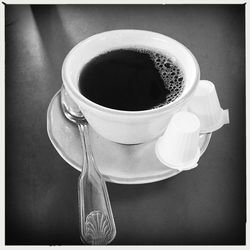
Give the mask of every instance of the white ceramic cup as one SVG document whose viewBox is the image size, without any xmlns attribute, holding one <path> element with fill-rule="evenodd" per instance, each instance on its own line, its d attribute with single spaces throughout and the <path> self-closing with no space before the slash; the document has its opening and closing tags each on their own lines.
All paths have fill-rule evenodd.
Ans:
<svg viewBox="0 0 250 250">
<path fill-rule="evenodd" d="M 95 131 L 105 138 L 115 142 L 127 144 L 133 144 L 142 143 L 153 139 L 161 135 L 165 130 L 172 115 L 181 110 L 190 98 L 193 93 L 200 78 L 200 73 L 199 66 L 194 56 L 185 46 L 173 39 L 164 35 L 150 31 L 138 30 L 113 30 L 94 35 L 79 43 L 69 52 L 64 61 L 62 69 L 62 75 L 63 83 L 68 93 L 79 107 L 85 116 L 90 125 Z M 184 89 L 181 95 L 172 102 L 161 107 L 142 111 L 126 111 L 111 109 L 97 104 L 86 98 L 80 93 L 78 84 L 80 73 L 85 65 L 93 58 L 104 52 L 121 48 L 130 48 L 132 47 L 138 47 L 156 50 L 173 58 L 182 69 L 184 73 L 185 85 Z M 100 84 L 102 84 L 102 80 L 100 75 Z"/>
</svg>

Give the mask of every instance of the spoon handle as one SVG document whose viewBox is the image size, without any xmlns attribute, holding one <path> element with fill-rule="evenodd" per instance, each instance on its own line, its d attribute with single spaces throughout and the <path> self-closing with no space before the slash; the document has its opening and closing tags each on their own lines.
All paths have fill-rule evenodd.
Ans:
<svg viewBox="0 0 250 250">
<path fill-rule="evenodd" d="M 106 184 L 100 172 L 96 167 L 91 148 L 89 138 L 88 128 L 87 123 L 78 125 L 80 133 L 82 144 L 84 159 L 83 166 L 81 174 L 79 178 L 78 193 L 79 204 L 80 214 L 80 224 L 81 238 L 83 242 L 92 245 L 106 245 L 110 243 L 114 238 L 116 234 L 116 230 L 111 206 Z"/>
</svg>

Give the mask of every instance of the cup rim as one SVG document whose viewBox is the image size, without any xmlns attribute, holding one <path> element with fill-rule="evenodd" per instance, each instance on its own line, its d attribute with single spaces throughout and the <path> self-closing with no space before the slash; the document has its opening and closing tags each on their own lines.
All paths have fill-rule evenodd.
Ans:
<svg viewBox="0 0 250 250">
<path fill-rule="evenodd" d="M 200 70 L 199 65 L 196 59 L 190 50 L 185 46 L 183 44 L 172 38 L 160 33 L 147 30 L 133 29 L 118 29 L 114 30 L 111 30 L 95 34 L 81 41 L 72 48 L 64 59 L 61 72 L 62 80 L 67 92 L 72 95 L 73 95 L 76 100 L 80 102 L 84 102 L 87 105 L 93 109 L 105 112 L 111 114 L 123 115 L 136 116 L 141 116 L 157 114 L 175 109 L 177 105 L 178 106 L 185 102 L 194 91 L 197 85 L 200 78 Z M 87 98 L 73 88 L 70 83 L 71 82 L 68 70 L 67 71 L 67 66 L 69 62 L 72 53 L 76 51 L 79 47 L 101 36 L 117 32 L 116 33 L 132 32 L 136 32 L 140 33 L 141 32 L 146 33 L 149 35 L 154 35 L 163 37 L 175 43 L 183 48 L 189 55 L 192 59 L 195 65 L 194 69 L 196 72 L 194 82 L 190 89 L 189 89 L 187 93 L 180 98 L 178 96 L 177 100 L 159 107 L 154 108 L 146 110 L 134 111 L 130 111 L 114 109 L 103 106 L 96 103 Z"/>
</svg>

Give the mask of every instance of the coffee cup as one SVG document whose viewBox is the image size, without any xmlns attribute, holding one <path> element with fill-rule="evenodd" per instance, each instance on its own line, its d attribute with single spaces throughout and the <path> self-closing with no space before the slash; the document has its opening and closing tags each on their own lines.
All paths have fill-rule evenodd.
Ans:
<svg viewBox="0 0 250 250">
<path fill-rule="evenodd" d="M 86 118 L 91 127 L 99 134 L 105 138 L 112 141 L 125 144 L 134 144 L 146 142 L 158 137 L 164 132 L 172 116 L 183 108 L 190 99 L 200 79 L 200 71 L 198 63 L 192 53 L 183 45 L 177 41 L 171 38 L 161 34 L 149 31 L 139 30 L 113 30 L 94 35 L 79 43 L 69 52 L 64 61 L 62 69 L 62 75 L 63 83 L 67 92 L 78 106 Z M 92 59 L 105 52 L 129 47 L 146 48 L 159 51 L 163 54 L 170 55 L 182 68 L 185 80 L 183 90 L 180 95 L 171 102 L 161 106 L 150 109 L 137 111 L 120 110 L 103 106 L 89 99 L 80 92 L 79 85 L 80 74 L 82 70 Z M 100 74 L 100 84 L 106 84 L 102 82 L 102 77 Z"/>
</svg>

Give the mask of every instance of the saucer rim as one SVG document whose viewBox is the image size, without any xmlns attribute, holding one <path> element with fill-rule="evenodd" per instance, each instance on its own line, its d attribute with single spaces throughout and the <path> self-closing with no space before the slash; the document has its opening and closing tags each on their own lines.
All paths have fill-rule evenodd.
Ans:
<svg viewBox="0 0 250 250">
<path fill-rule="evenodd" d="M 131 177 L 123 177 L 125 178 L 120 177 L 103 174 L 104 179 L 108 182 L 120 184 L 144 184 L 157 182 L 166 179 L 170 178 L 182 172 L 182 171 L 175 169 L 170 168 L 173 172 L 172 173 L 166 172 L 159 174 L 149 176 L 139 177 L 129 178 Z M 59 155 L 72 167 L 78 171 L 81 172 L 81 170 L 78 166 L 78 162 L 77 164 L 73 159 L 69 159 L 64 153 L 64 150 L 58 144 L 56 140 L 53 136 L 53 135 L 50 124 L 51 124 L 51 120 L 50 117 L 51 111 L 54 101 L 60 93 L 60 88 L 54 95 L 51 100 L 48 107 L 47 112 L 47 133 L 50 140 L 53 146 Z M 206 133 L 207 138 L 201 148 L 201 156 L 205 151 L 210 141 L 212 133 L 208 133 L 207 135 Z M 65 116 L 64 119 L 66 120 Z"/>
</svg>

